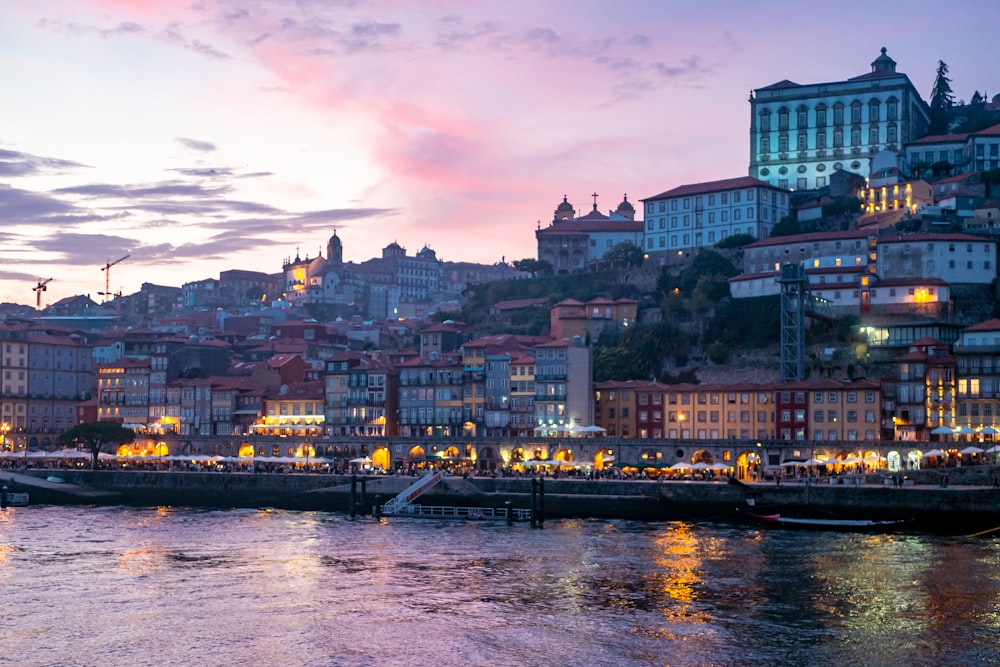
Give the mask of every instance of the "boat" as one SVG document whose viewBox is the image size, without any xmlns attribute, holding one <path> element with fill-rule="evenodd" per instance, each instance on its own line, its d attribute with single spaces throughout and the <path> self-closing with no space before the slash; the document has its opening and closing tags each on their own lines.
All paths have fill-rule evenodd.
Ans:
<svg viewBox="0 0 1000 667">
<path fill-rule="evenodd" d="M 760 514 L 749 511 L 745 513 L 750 517 L 758 521 L 769 525 L 782 527 L 821 530 L 835 530 L 847 532 L 881 532 L 894 530 L 912 522 L 912 519 L 889 519 L 885 520 L 813 517 L 795 517 L 785 516 L 779 513 L 769 514 Z"/>
</svg>

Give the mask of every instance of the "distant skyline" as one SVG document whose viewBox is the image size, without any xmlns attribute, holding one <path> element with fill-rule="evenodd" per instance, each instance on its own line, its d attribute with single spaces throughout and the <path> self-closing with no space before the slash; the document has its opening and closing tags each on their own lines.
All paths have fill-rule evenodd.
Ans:
<svg viewBox="0 0 1000 667">
<path fill-rule="evenodd" d="M 801 84 L 841 80 L 867 72 L 882 46 L 928 100 L 939 59 L 948 64 L 956 101 L 1000 91 L 1000 49 L 979 27 L 1000 24 L 1000 5 L 992 1 L 883 3 L 856 11 L 826 11 L 811 3 L 557 0 L 529 2 L 309 0 L 279 1 L 36 0 L 0 4 L 0 73 L 5 89 L 0 121 L 0 300 L 34 305 L 37 280 L 51 278 L 42 305 L 81 293 L 101 302 L 107 263 L 131 255 L 111 269 L 110 292 L 134 293 L 145 282 L 176 286 L 236 268 L 277 273 L 285 257 L 317 255 L 335 230 L 343 240 L 345 261 L 364 261 L 395 240 L 412 255 L 427 244 L 441 260 L 492 263 L 534 257 L 537 224 L 547 225 L 564 194 L 581 214 L 591 209 L 595 191 L 602 213 L 615 208 L 626 192 L 641 216 L 639 200 L 680 185 L 748 174 L 749 92 L 786 78 Z"/>
</svg>

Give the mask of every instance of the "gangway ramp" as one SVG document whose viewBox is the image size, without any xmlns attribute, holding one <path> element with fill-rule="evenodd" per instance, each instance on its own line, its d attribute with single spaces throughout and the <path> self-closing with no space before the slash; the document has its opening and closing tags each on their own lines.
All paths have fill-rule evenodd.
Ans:
<svg viewBox="0 0 1000 667">
<path fill-rule="evenodd" d="M 395 497 L 384 504 L 382 510 L 386 514 L 395 514 L 402 511 L 421 495 L 435 486 L 444 478 L 443 472 L 439 470 L 434 470 L 425 475 L 401 492 Z"/>
</svg>

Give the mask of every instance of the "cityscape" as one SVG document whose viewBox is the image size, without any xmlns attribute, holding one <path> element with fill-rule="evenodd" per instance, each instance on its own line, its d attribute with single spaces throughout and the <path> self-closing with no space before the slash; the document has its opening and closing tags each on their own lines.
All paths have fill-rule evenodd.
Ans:
<svg viewBox="0 0 1000 667">
<path fill-rule="evenodd" d="M 562 196 L 548 225 L 536 224 L 537 257 L 486 264 L 442 261 L 428 245 L 411 255 L 395 241 L 366 262 L 345 261 L 344 243 L 335 228 L 319 252 L 286 257 L 277 272 L 232 269 L 175 287 L 146 283 L 133 295 L 111 291 L 112 275 L 132 261 L 128 254 L 105 264 L 100 302 L 81 294 L 41 307 L 48 280 L 35 285 L 36 307 L 7 305 L 0 361 L 0 412 L 7 451 L 54 450 L 57 436 L 78 423 L 112 420 L 140 434 L 120 455 L 326 456 L 334 465 L 368 457 L 376 470 L 405 470 L 442 464 L 489 471 L 536 459 L 603 467 L 628 465 L 649 470 L 687 463 L 727 463 L 745 477 L 759 466 L 776 466 L 809 440 L 822 461 L 874 455 L 891 470 L 919 467 L 932 439 L 992 440 L 1000 381 L 995 304 L 998 208 L 989 191 L 1000 164 L 1000 100 L 949 106 L 942 121 L 883 47 L 864 74 L 840 82 L 800 85 L 785 81 L 755 90 L 750 100 L 750 175 L 673 187 L 659 194 L 623 199 L 605 215 L 597 191 L 586 213 Z M 595 348 L 604 335 L 619 335 L 669 319 L 664 299 L 639 286 L 618 299 L 607 289 L 575 298 L 521 298 L 490 302 L 487 321 L 456 321 L 471 289 L 498 282 L 526 285 L 544 275 L 594 274 L 611 282 L 661 280 L 691 265 L 696 256 L 727 249 L 736 262 L 724 300 L 781 299 L 781 325 L 771 333 L 781 348 L 765 381 L 663 383 L 679 355 L 660 354 L 649 377 L 595 378 Z M 852 322 L 856 333 L 846 344 L 809 353 L 854 361 L 806 378 L 805 320 Z M 547 310 L 546 326 L 529 336 L 505 329 L 503 322 Z M 946 124 L 944 134 L 928 134 L 936 121 Z M 785 269 L 798 266 L 802 273 L 790 282 Z M 706 340 L 693 335 L 695 351 Z"/>
<path fill-rule="evenodd" d="M 42 0 L 0 6 L 0 66 L 7 84 L 0 152 L 0 583 L 4 601 L 4 659 L 19 665 L 561 665 L 994 664 L 1000 552 L 1000 293 L 998 289 L 1000 107 L 990 42 L 977 34 L 1000 18 L 995 2 L 881 4 L 857 10 L 768 2 L 435 2 Z"/>
</svg>

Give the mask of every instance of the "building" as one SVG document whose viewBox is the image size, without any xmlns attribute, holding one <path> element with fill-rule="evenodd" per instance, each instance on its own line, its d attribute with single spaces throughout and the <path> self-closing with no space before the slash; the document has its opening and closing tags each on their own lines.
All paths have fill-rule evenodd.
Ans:
<svg viewBox="0 0 1000 667">
<path fill-rule="evenodd" d="M 680 186 L 642 200 L 644 208 L 644 233 L 643 248 L 648 255 L 657 255 L 666 262 L 678 255 L 685 255 L 697 248 L 713 246 L 729 236 L 746 234 L 758 239 L 766 238 L 772 229 L 789 211 L 789 196 L 787 191 L 755 178 L 741 177 Z"/>
<path fill-rule="evenodd" d="M 951 428 L 955 425 L 956 360 L 948 345 L 930 337 L 925 337 L 912 342 L 905 353 L 894 358 L 891 363 L 892 372 L 881 381 L 884 397 L 885 432 L 898 441 L 928 441 L 934 429 L 943 426 Z"/>
<path fill-rule="evenodd" d="M 626 196 L 616 209 L 605 215 L 598 210 L 597 201 L 598 194 L 594 194 L 593 210 L 578 218 L 572 204 L 565 197 L 555 210 L 552 223 L 543 229 L 540 224 L 536 234 L 538 249 L 538 260 L 550 263 L 556 272 L 569 272 L 585 270 L 588 265 L 600 261 L 606 253 L 618 244 L 627 243 L 642 247 L 642 223 L 635 220 L 635 210 Z"/>
<path fill-rule="evenodd" d="M 989 426 L 996 428 L 1000 427 L 1000 319 L 991 319 L 963 329 L 953 348 L 956 364 L 955 413 L 953 422 L 943 421 L 944 425 L 961 427 L 965 426 L 977 429 Z"/>
<path fill-rule="evenodd" d="M 827 300 L 831 308 L 865 313 L 877 310 L 938 315 L 945 311 L 950 297 L 950 286 L 956 284 L 989 285 L 996 277 L 996 242 L 990 239 L 959 233 L 879 234 L 865 229 L 777 237 L 756 242 L 744 247 L 744 273 L 730 279 L 730 294 L 737 299 L 781 294 L 777 280 L 782 264 L 803 264 L 812 294 Z"/>
<path fill-rule="evenodd" d="M 571 340 L 556 340 L 535 346 L 535 400 L 536 434 L 552 434 L 572 432 L 571 427 L 593 426 L 592 362 L 591 348 L 585 345 L 582 339 L 578 337 Z"/>
<path fill-rule="evenodd" d="M 956 175 L 973 172 L 981 172 L 1000 168 L 1000 125 L 995 125 L 973 133 L 962 133 L 924 136 L 907 143 L 903 151 L 905 167 L 914 175 L 924 176 L 936 173 Z"/>
<path fill-rule="evenodd" d="M 827 186 L 830 174 L 842 169 L 868 176 L 870 158 L 883 149 L 900 152 L 902 145 L 925 136 L 929 125 L 929 108 L 905 73 L 896 72 L 896 63 L 882 48 L 880 55 L 872 62 L 870 72 L 841 81 L 803 85 L 785 80 L 754 90 L 750 98 L 751 113 L 749 174 L 781 189 L 810 190 Z"/>
<path fill-rule="evenodd" d="M 636 322 L 638 304 L 635 300 L 623 298 L 614 300 L 602 297 L 589 300 L 585 303 L 572 299 L 566 299 L 550 307 L 550 332 L 553 337 L 564 339 L 578 337 L 595 339 L 605 332 L 624 332 Z"/>
</svg>

